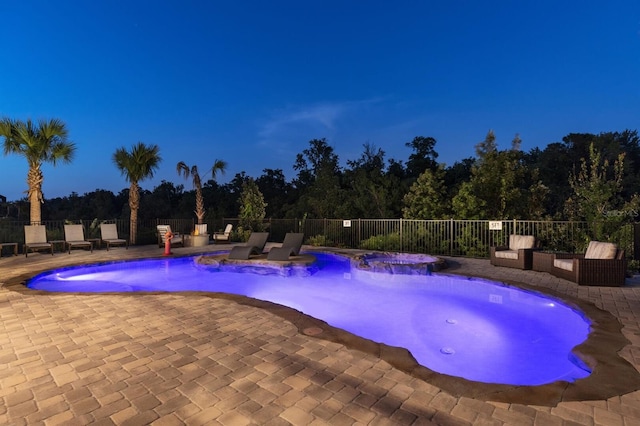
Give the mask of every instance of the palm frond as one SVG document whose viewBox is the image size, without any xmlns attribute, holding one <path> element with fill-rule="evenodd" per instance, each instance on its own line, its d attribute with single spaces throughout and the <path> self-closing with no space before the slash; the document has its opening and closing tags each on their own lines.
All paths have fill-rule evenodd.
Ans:
<svg viewBox="0 0 640 426">
<path fill-rule="evenodd" d="M 226 170 L 227 166 L 227 162 L 222 160 L 216 159 L 213 164 L 211 171 L 212 177 L 215 181 L 218 171 L 222 174 L 224 174 Z"/>
<path fill-rule="evenodd" d="M 139 142 L 128 151 L 124 148 L 117 149 L 113 156 L 113 161 L 120 170 L 123 175 L 130 182 L 138 182 L 145 179 L 153 177 L 155 172 L 158 168 L 159 164 L 162 160 L 159 154 L 159 147 L 156 145 L 147 145 L 141 142 Z"/>
<path fill-rule="evenodd" d="M 190 171 L 188 166 L 182 161 L 181 161 L 177 163 L 176 168 L 177 174 L 180 176 L 184 176 L 186 180 L 187 179 L 189 178 Z"/>
</svg>

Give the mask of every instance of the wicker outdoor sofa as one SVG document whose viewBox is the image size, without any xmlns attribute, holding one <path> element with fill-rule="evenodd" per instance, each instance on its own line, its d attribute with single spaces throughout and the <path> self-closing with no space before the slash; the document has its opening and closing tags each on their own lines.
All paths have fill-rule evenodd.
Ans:
<svg viewBox="0 0 640 426">
<path fill-rule="evenodd" d="M 504 246 L 490 247 L 490 263 L 495 266 L 509 267 L 527 270 L 531 270 L 533 261 L 532 255 L 538 243 L 535 237 L 531 235 L 509 235 L 509 246 Z"/>
<path fill-rule="evenodd" d="M 572 281 L 579 285 L 592 286 L 608 286 L 613 287 L 625 285 L 627 263 L 624 250 L 618 248 L 615 244 L 595 241 L 591 241 L 585 254 L 573 254 L 555 253 L 552 267 L 549 272 L 556 277 Z"/>
</svg>

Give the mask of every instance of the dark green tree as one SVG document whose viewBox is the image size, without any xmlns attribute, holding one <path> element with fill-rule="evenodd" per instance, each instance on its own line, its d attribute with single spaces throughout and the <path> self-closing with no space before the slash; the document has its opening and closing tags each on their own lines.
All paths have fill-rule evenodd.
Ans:
<svg viewBox="0 0 640 426">
<path fill-rule="evenodd" d="M 411 187 L 408 193 L 404 196 L 403 203 L 403 217 L 407 219 L 420 219 L 427 220 L 444 219 L 450 216 L 451 206 L 450 198 L 448 196 L 444 181 L 445 175 L 444 165 L 440 165 L 435 171 L 430 169 L 425 170 Z"/>
<path fill-rule="evenodd" d="M 267 217 L 286 217 L 291 203 L 290 199 L 292 190 L 291 184 L 286 181 L 283 171 L 280 169 L 264 169 L 262 175 L 256 179 L 256 183 L 264 198 L 267 205 L 266 212 Z"/>
<path fill-rule="evenodd" d="M 477 160 L 472 169 L 471 179 L 461 185 L 459 190 L 452 200 L 453 212 L 458 219 L 481 219 L 528 218 L 530 214 L 530 203 L 534 201 L 539 204 L 539 198 L 544 195 L 544 186 L 540 186 L 534 179 L 537 172 L 528 168 L 525 162 L 523 153 L 518 150 L 521 141 L 517 135 L 512 142 L 512 150 L 498 151 L 494 133 L 490 131 L 484 141 L 476 145 Z M 532 187 L 536 190 L 535 194 L 531 191 Z"/>
<path fill-rule="evenodd" d="M 476 159 L 469 157 L 458 161 L 457 161 L 451 166 L 445 168 L 445 174 L 444 181 L 446 190 L 449 198 L 452 198 L 458 191 L 463 182 L 467 182 L 471 179 L 473 166 L 476 164 Z"/>
<path fill-rule="evenodd" d="M 606 160 L 612 165 L 621 153 L 625 154 L 622 197 L 629 200 L 634 194 L 640 192 L 640 140 L 636 131 L 626 130 L 622 132 L 611 132 L 601 133 L 597 135 L 585 133 L 571 133 L 562 138 L 562 142 L 549 143 L 544 149 L 534 148 L 526 156 L 526 161 L 530 168 L 539 170 L 540 181 L 549 189 L 549 195 L 545 203 L 546 209 L 552 217 L 559 219 L 565 218 L 565 202 L 572 194 L 572 190 L 567 183 L 571 172 L 580 168 L 582 159 L 589 159 L 591 144 L 599 154 L 602 160 Z"/>
<path fill-rule="evenodd" d="M 162 180 L 160 184 L 155 187 L 150 191 L 141 191 L 140 204 L 138 215 L 138 220 L 149 220 L 159 218 L 165 219 L 174 218 L 186 219 L 191 217 L 191 209 L 181 209 L 180 207 L 184 198 L 189 196 L 184 191 L 184 186 L 180 184 L 176 185 L 172 182 Z"/>
<path fill-rule="evenodd" d="M 614 164 L 610 165 L 608 160 L 602 158 L 602 154 L 596 150 L 595 145 L 591 144 L 588 158 L 581 159 L 580 169 L 570 174 L 569 184 L 573 192 L 572 196 L 567 199 L 565 210 L 568 217 L 573 220 L 585 220 L 590 222 L 599 221 L 606 217 L 608 212 L 619 208 L 623 201 L 621 196 L 624 165 L 624 153 L 620 154 Z"/>
<path fill-rule="evenodd" d="M 386 218 L 393 217 L 394 187 L 398 185 L 400 179 L 394 179 L 393 175 L 387 174 L 385 170 L 384 151 L 369 143 L 365 143 L 363 153 L 359 159 L 347 161 L 348 168 L 344 173 L 344 179 L 346 183 L 345 212 L 348 217 L 367 218 Z"/>
<path fill-rule="evenodd" d="M 263 231 L 264 227 L 263 223 L 266 212 L 266 204 L 263 195 L 253 179 L 248 179 L 244 182 L 240 200 L 239 223 L 242 230 Z"/>
<path fill-rule="evenodd" d="M 296 214 L 300 217 L 306 214 L 310 217 L 321 218 L 341 217 L 343 212 L 343 205 L 344 197 L 341 185 L 342 173 L 338 163 L 338 157 L 334 150 L 325 139 L 315 139 L 310 141 L 310 147 L 297 155 L 294 168 L 298 173 L 297 178 L 293 181 L 298 200 L 296 204 Z"/>
<path fill-rule="evenodd" d="M 566 146 L 560 143 L 553 143 L 548 145 L 543 151 L 538 148 L 533 149 L 525 156 L 524 160 L 530 169 L 539 171 L 538 175 L 541 184 L 548 188 L 548 195 L 543 202 L 545 210 L 549 216 L 558 219 L 564 218 L 564 205 L 566 200 L 570 195 L 570 188 L 568 184 L 569 173 L 573 167 L 572 162 L 571 155 Z"/>
<path fill-rule="evenodd" d="M 485 158 L 485 157 L 493 153 L 497 153 L 497 147 L 496 138 L 493 130 L 489 130 L 484 140 L 475 145 L 475 149 L 477 158 L 482 162 Z"/>
<path fill-rule="evenodd" d="M 338 155 L 335 153 L 334 148 L 329 145 L 325 138 L 320 139 L 314 139 L 309 142 L 309 148 L 304 149 L 302 153 L 297 154 L 295 163 L 293 167 L 298 173 L 294 183 L 297 188 L 306 188 L 313 184 L 318 178 L 323 171 L 338 173 L 340 170 L 338 162 Z"/>
<path fill-rule="evenodd" d="M 412 141 L 405 144 L 405 145 L 414 151 L 410 155 L 406 165 L 406 173 L 408 178 L 412 180 L 416 179 L 426 170 L 434 170 L 438 168 L 437 158 L 438 154 L 435 150 L 436 140 L 432 137 L 416 136 Z"/>
<path fill-rule="evenodd" d="M 206 213 L 205 214 L 205 220 L 209 223 L 215 223 L 225 217 L 237 217 L 238 207 L 238 199 L 240 195 L 240 192 L 234 193 L 230 190 L 230 186 L 227 184 L 221 185 L 217 182 L 211 179 L 203 185 L 202 191 L 204 200 L 215 200 L 215 203 L 205 204 Z"/>
</svg>

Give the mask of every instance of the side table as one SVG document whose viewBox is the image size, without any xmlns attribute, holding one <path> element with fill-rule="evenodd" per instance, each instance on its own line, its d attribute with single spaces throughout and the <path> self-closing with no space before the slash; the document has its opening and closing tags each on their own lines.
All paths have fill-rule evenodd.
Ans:
<svg viewBox="0 0 640 426">
<path fill-rule="evenodd" d="M 532 270 L 542 272 L 549 272 L 552 270 L 553 264 L 555 257 L 555 252 L 535 251 L 533 253 Z"/>
<path fill-rule="evenodd" d="M 65 250 L 66 241 L 64 240 L 50 240 L 49 243 L 51 243 L 53 246 L 53 250 L 55 253 L 56 249 L 56 245 L 60 244 L 60 251 L 64 252 Z"/>
<path fill-rule="evenodd" d="M 2 255 L 2 251 L 4 247 L 9 247 L 13 246 L 13 252 L 14 256 L 17 256 L 18 254 L 18 243 L 0 243 L 0 258 Z"/>
</svg>

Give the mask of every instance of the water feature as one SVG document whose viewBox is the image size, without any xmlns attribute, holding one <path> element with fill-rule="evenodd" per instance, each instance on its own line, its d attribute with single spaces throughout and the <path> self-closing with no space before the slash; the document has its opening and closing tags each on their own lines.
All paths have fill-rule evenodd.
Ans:
<svg viewBox="0 0 640 426">
<path fill-rule="evenodd" d="M 376 272 L 381 272 L 393 274 L 428 275 L 435 271 L 440 271 L 446 268 L 447 264 L 443 259 L 433 256 L 422 254 L 377 252 L 354 256 L 352 264 L 355 268 Z"/>
</svg>

